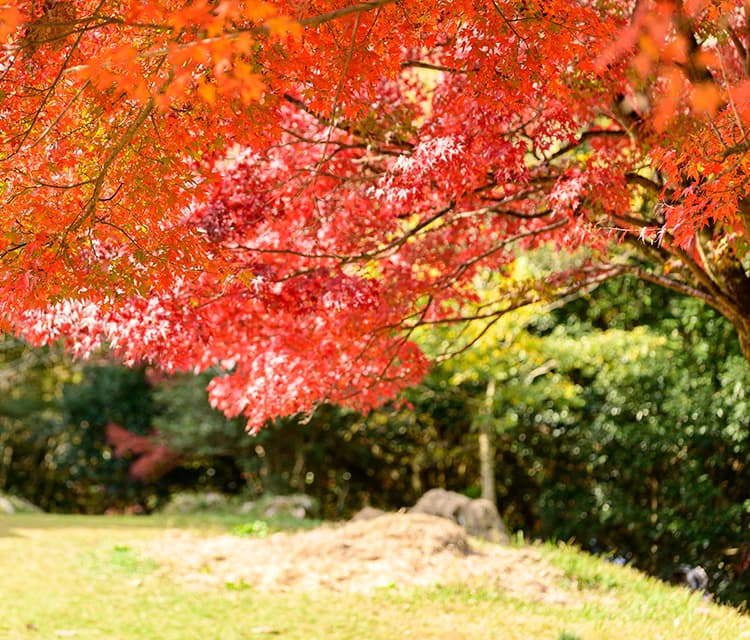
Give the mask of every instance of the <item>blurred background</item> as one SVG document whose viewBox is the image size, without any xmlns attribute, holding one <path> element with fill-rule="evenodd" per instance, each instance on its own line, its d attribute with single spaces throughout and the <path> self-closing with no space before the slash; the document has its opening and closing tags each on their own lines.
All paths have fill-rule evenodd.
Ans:
<svg viewBox="0 0 750 640">
<path fill-rule="evenodd" d="M 205 390 L 210 374 L 166 377 L 147 367 L 127 369 L 105 352 L 85 362 L 71 360 L 60 345 L 34 350 L 11 336 L 0 341 L 0 494 L 22 498 L 45 511 L 65 513 L 152 513 L 183 492 L 215 492 L 239 503 L 262 495 L 304 493 L 315 499 L 325 519 L 345 519 L 365 505 L 391 510 L 411 505 L 429 488 L 442 487 L 476 497 L 492 493 L 507 528 L 529 539 L 564 540 L 670 580 L 680 565 L 705 566 L 716 598 L 737 603 L 750 598 L 750 371 L 739 350 L 732 326 L 702 303 L 624 278 L 553 309 L 528 309 L 508 314 L 467 350 L 435 367 L 419 387 L 409 390 L 404 399 L 365 416 L 326 404 L 310 415 L 276 419 L 256 436 L 246 434 L 243 420 L 228 420 L 209 406 Z M 443 349 L 457 338 L 448 328 L 421 338 L 426 351 Z"/>
</svg>

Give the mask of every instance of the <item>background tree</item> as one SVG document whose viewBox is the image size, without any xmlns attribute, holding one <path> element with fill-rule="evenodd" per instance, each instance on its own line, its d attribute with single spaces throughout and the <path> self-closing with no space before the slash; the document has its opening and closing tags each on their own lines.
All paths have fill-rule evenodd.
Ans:
<svg viewBox="0 0 750 640">
<path fill-rule="evenodd" d="M 75 369 L 59 348 L 45 348 L 32 351 L 19 340 L 5 336 L 0 343 L 0 360 L 3 373 L 0 379 L 2 400 L 0 407 L 0 490 L 22 493 L 31 498 L 38 504 L 49 503 L 52 487 L 49 481 L 54 474 L 54 460 L 48 453 L 56 447 L 61 428 L 59 410 L 55 403 L 65 383 L 75 377 Z"/>
<path fill-rule="evenodd" d="M 155 506 L 169 490 L 166 486 L 161 493 L 152 485 L 133 482 L 128 472 L 132 459 L 117 459 L 107 440 L 106 426 L 109 421 L 127 421 L 134 432 L 148 433 L 154 412 L 148 386 L 141 370 L 101 363 L 84 365 L 71 362 L 60 346 L 33 350 L 16 339 L 5 337 L 2 342 L 1 379 L 3 399 L 0 408 L 0 490 L 20 495 L 46 510 L 91 513 L 100 513 L 109 508 L 133 507 L 140 504 L 143 509 Z"/>
<path fill-rule="evenodd" d="M 588 550 L 615 555 L 668 580 L 680 564 L 700 564 L 708 569 L 713 592 L 738 602 L 747 598 L 747 545 L 744 532 L 750 524 L 746 462 L 750 423 L 747 417 L 747 369 L 730 325 L 719 315 L 695 300 L 684 299 L 631 278 L 608 284 L 551 312 L 516 318 L 509 313 L 479 339 L 476 350 L 447 361 L 425 381 L 429 389 L 442 377 L 464 395 L 467 409 L 484 405 L 487 375 L 497 380 L 494 413 L 498 505 L 509 528 L 547 539 L 574 540 Z M 451 489 L 478 493 L 478 463 L 469 459 L 478 449 L 476 439 L 462 458 L 470 473 L 446 478 Z M 514 341 L 501 342 L 510 326 Z M 542 371 L 529 380 L 529 371 Z"/>
</svg>

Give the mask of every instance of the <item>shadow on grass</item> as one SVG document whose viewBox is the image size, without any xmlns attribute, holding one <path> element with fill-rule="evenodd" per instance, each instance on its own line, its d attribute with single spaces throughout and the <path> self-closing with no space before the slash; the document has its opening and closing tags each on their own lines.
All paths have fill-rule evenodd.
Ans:
<svg viewBox="0 0 750 640">
<path fill-rule="evenodd" d="M 259 520 L 247 514 L 226 513 L 175 514 L 127 515 L 90 515 L 35 513 L 0 515 L 0 537 L 18 537 L 22 530 L 83 529 L 95 530 L 140 529 L 156 529 L 173 528 L 193 530 L 201 530 L 226 533 L 235 528 L 245 525 L 251 520 Z M 303 520 L 284 518 L 261 519 L 268 523 L 269 532 L 282 531 L 294 531 L 314 528 L 320 525 L 321 521 L 309 519 Z"/>
<path fill-rule="evenodd" d="M 0 538 L 15 537 L 20 537 L 13 529 L 13 524 L 10 516 L 0 515 Z"/>
<path fill-rule="evenodd" d="M 165 526 L 165 521 L 161 519 L 152 521 L 149 516 L 130 516 L 78 515 L 35 513 L 31 514 L 18 514 L 0 515 L 0 537 L 19 537 L 21 530 L 36 529 L 80 528 L 95 529 L 141 528 L 156 528 Z"/>
</svg>

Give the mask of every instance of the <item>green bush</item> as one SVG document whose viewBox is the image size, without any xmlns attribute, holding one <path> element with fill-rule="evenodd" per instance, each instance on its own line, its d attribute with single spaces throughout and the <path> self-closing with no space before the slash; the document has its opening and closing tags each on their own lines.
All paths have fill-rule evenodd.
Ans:
<svg viewBox="0 0 750 640">
<path fill-rule="evenodd" d="M 709 573 L 711 590 L 720 597 L 739 602 L 750 599 L 750 542 L 746 534 L 750 528 L 750 417 L 750 370 L 740 353 L 732 328 L 717 314 L 691 300 L 670 299 L 660 317 L 650 308 L 651 328 L 628 327 L 631 317 L 610 316 L 610 321 L 628 330 L 596 332 L 597 316 L 589 306 L 585 323 L 577 324 L 581 315 L 570 317 L 545 336 L 553 341 L 566 375 L 579 386 L 578 402 L 527 408 L 517 425 L 499 434 L 498 474 L 507 524 L 541 537 L 575 541 L 587 550 L 616 555 L 653 574 L 670 579 L 681 564 L 702 565 Z"/>
</svg>

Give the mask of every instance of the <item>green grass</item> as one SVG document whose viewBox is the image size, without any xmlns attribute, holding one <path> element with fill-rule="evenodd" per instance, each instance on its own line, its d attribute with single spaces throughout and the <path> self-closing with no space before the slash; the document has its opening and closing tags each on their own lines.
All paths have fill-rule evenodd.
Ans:
<svg viewBox="0 0 750 640">
<path fill-rule="evenodd" d="M 563 606 L 529 601 L 496 588 L 470 584 L 442 585 L 405 592 L 386 587 L 369 596 L 324 592 L 266 594 L 240 580 L 197 591 L 174 582 L 154 561 L 139 554 L 138 548 L 161 535 L 164 528 L 184 528 L 208 536 L 246 525 L 244 534 L 255 535 L 263 529 L 257 517 L 216 516 L 92 517 L 27 514 L 0 517 L 0 639 L 65 638 L 131 640 L 247 640 L 259 637 L 307 640 L 386 639 L 455 640 L 563 640 L 750 639 L 750 619 L 731 609 L 708 604 L 680 589 L 670 588 L 628 568 L 617 567 L 564 546 L 540 548 L 544 557 L 566 575 L 562 587 L 581 601 L 578 606 Z M 268 529 L 274 531 L 278 524 L 269 522 Z"/>
<path fill-rule="evenodd" d="M 267 537 L 269 533 L 269 526 L 264 520 L 252 520 L 235 526 L 230 530 L 232 534 L 236 535 L 256 537 Z"/>
</svg>

